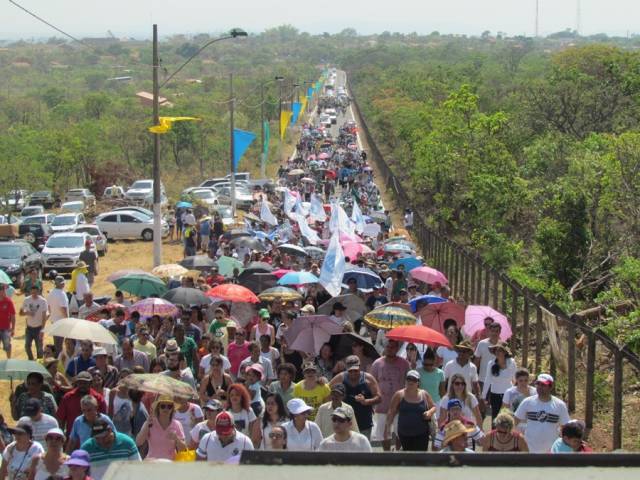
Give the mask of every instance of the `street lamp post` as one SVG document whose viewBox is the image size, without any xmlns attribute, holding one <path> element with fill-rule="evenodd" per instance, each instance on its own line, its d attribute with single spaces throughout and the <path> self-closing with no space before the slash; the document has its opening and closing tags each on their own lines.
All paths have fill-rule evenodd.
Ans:
<svg viewBox="0 0 640 480">
<path fill-rule="evenodd" d="M 164 86 L 188 64 L 206 48 L 216 42 L 248 35 L 243 29 L 233 28 L 228 35 L 211 40 L 205 44 L 160 84 L 158 78 L 158 71 L 160 67 L 158 53 L 158 31 L 157 24 L 153 24 L 153 119 L 154 125 L 159 125 L 159 101 L 160 89 Z M 154 220 L 153 231 L 153 261 L 155 267 L 162 263 L 161 193 L 160 156 L 160 140 L 158 132 L 154 134 L 153 177 L 153 216 Z"/>
<path fill-rule="evenodd" d="M 281 76 L 277 76 L 272 80 L 260 83 L 261 103 L 260 102 L 261 110 L 261 159 L 260 170 L 262 178 L 266 178 L 266 172 L 267 154 L 264 147 L 265 141 L 265 130 L 264 126 L 266 119 L 265 121 L 264 103 L 265 105 L 264 91 L 264 87 L 269 84 L 276 81 L 281 82 L 285 78 Z M 281 114 L 281 108 L 280 110 L 280 116 Z M 278 131 L 279 133 L 279 126 Z"/>
</svg>

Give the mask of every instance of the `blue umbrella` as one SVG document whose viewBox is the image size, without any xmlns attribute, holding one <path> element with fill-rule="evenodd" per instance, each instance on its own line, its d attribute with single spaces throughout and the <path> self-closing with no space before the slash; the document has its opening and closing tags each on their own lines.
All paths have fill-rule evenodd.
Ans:
<svg viewBox="0 0 640 480">
<path fill-rule="evenodd" d="M 303 271 L 297 272 L 296 271 L 287 273 L 280 278 L 277 283 L 280 285 L 300 285 L 313 283 L 317 283 L 319 280 L 315 275 L 309 272 Z"/>
<path fill-rule="evenodd" d="M 395 261 L 390 265 L 390 269 L 398 269 L 402 265 L 405 271 L 409 271 L 413 269 L 423 265 L 424 263 L 423 261 L 419 260 L 415 257 L 405 257 L 407 258 L 402 258 Z"/>
<path fill-rule="evenodd" d="M 190 208 L 192 207 L 192 203 L 184 201 L 179 201 L 176 205 L 177 208 Z"/>
<path fill-rule="evenodd" d="M 423 301 L 427 303 L 427 304 L 442 303 L 446 302 L 447 300 L 441 297 L 436 296 L 432 295 L 423 295 L 413 299 L 408 302 L 411 307 L 412 312 L 417 312 L 417 304 L 419 301 Z"/>
<path fill-rule="evenodd" d="M 384 252 L 403 253 L 414 253 L 414 248 L 407 243 L 401 242 L 391 243 L 384 246 Z"/>
<path fill-rule="evenodd" d="M 377 288 L 383 285 L 381 278 L 374 272 L 368 268 L 354 267 L 348 267 L 345 271 L 342 282 L 346 285 L 348 281 L 353 278 L 357 281 L 357 288 L 362 289 L 370 289 Z"/>
</svg>

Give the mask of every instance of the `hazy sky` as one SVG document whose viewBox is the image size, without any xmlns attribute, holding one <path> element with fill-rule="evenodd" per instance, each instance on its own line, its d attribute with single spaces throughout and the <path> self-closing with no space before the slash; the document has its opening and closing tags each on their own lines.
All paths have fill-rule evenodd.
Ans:
<svg viewBox="0 0 640 480">
<path fill-rule="evenodd" d="M 82 36 L 105 36 L 108 29 L 118 36 L 149 37 L 152 22 L 158 23 L 161 35 L 180 33 L 219 32 L 237 26 L 253 32 L 284 24 L 291 24 L 301 30 L 313 33 L 327 31 L 333 33 L 351 26 L 361 33 L 389 31 L 428 33 L 435 30 L 445 33 L 479 34 L 485 30 L 506 32 L 511 35 L 523 34 L 532 35 L 534 31 L 535 0 L 357 0 L 335 1 L 255 0 L 15 0 L 71 34 Z M 604 33 L 621 35 L 640 30 L 640 0 L 582 0 L 581 34 Z M 56 36 L 54 31 L 5 0 L 0 0 L 0 39 Z M 540 0 L 540 33 L 545 34 L 576 27 L 577 0 Z"/>
</svg>

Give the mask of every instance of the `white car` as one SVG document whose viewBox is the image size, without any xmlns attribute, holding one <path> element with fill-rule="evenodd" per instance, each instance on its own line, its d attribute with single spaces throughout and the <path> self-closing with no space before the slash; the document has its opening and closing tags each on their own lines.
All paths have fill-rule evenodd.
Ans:
<svg viewBox="0 0 640 480">
<path fill-rule="evenodd" d="M 65 213 L 79 213 L 85 211 L 85 203 L 82 201 L 68 201 L 70 202 L 65 202 L 61 204 L 60 208 L 61 212 Z"/>
<path fill-rule="evenodd" d="M 154 181 L 150 178 L 145 180 L 139 180 L 133 183 L 129 189 L 125 192 L 125 198 L 130 201 L 137 204 L 145 204 L 149 205 L 153 204 L 153 189 Z M 161 204 L 167 204 L 167 199 L 164 187 L 161 183 L 160 190 L 161 188 Z"/>
<path fill-rule="evenodd" d="M 108 244 L 106 236 L 103 234 L 98 226 L 93 224 L 84 224 L 76 227 L 75 232 L 78 233 L 86 233 L 90 235 L 96 247 L 97 252 L 99 256 L 103 256 L 107 253 L 108 249 Z"/>
<path fill-rule="evenodd" d="M 50 225 L 55 217 L 56 216 L 53 214 L 44 213 L 40 215 L 34 215 L 26 217 L 22 220 L 21 224 L 25 225 L 28 224 L 45 224 Z"/>
<path fill-rule="evenodd" d="M 217 196 L 212 189 L 204 188 L 199 188 L 190 191 L 189 195 L 195 200 L 205 203 L 209 208 L 215 205 L 218 205 L 219 203 Z"/>
<path fill-rule="evenodd" d="M 328 108 L 324 110 L 324 114 L 329 116 L 329 118 L 331 122 L 331 124 L 337 124 L 337 113 L 335 109 L 333 108 Z"/>
<path fill-rule="evenodd" d="M 253 195 L 248 188 L 240 185 L 236 185 L 235 194 L 236 204 L 238 208 L 249 210 L 254 201 Z M 220 203 L 227 205 L 231 204 L 231 186 L 224 186 L 216 185 L 213 190 L 217 192 L 217 196 Z"/>
<path fill-rule="evenodd" d="M 21 217 L 23 218 L 35 215 L 39 215 L 44 213 L 44 207 L 41 205 L 34 205 L 32 206 L 27 206 L 23 208 L 20 214 Z"/>
<path fill-rule="evenodd" d="M 332 121 L 329 115 L 325 114 L 321 114 L 319 117 L 319 122 L 320 126 L 327 128 L 330 128 L 332 124 Z"/>
<path fill-rule="evenodd" d="M 49 237 L 42 251 L 42 255 L 44 266 L 44 271 L 55 270 L 59 272 L 68 272 L 74 269 L 78 263 L 80 254 L 85 250 L 85 244 L 88 240 L 92 242 L 92 250 L 96 252 L 96 248 L 92 241 L 91 236 L 87 233 L 63 232 L 65 233 L 57 233 Z"/>
<path fill-rule="evenodd" d="M 103 198 L 107 199 L 124 198 L 125 196 L 125 190 L 120 186 L 114 186 L 116 185 L 112 186 L 106 187 L 103 193 Z"/>
<path fill-rule="evenodd" d="M 231 226 L 235 224 L 235 220 L 232 214 L 231 207 L 224 205 L 219 205 L 214 208 L 214 212 L 217 212 L 220 216 L 225 230 Z"/>
<path fill-rule="evenodd" d="M 83 188 L 77 189 L 71 189 L 65 194 L 64 201 L 69 202 L 80 201 L 84 203 L 84 205 L 91 207 L 95 206 L 96 202 L 95 196 L 91 193 L 89 189 Z"/>
<path fill-rule="evenodd" d="M 96 218 L 95 223 L 109 240 L 120 239 L 142 239 L 146 241 L 153 241 L 153 218 L 132 210 L 128 211 L 125 210 L 108 212 L 100 215 Z M 169 235 L 169 228 L 167 222 L 162 219 L 162 237 Z"/>
<path fill-rule="evenodd" d="M 79 225 L 85 223 L 85 219 L 84 214 L 80 213 L 65 213 L 56 216 L 51 223 L 51 226 L 54 233 L 65 232 L 71 232 L 75 230 Z"/>
</svg>

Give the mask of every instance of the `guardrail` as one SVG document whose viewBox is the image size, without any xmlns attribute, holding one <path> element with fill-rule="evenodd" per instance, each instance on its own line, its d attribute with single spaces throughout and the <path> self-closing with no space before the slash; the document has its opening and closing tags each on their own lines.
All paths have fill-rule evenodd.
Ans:
<svg viewBox="0 0 640 480">
<path fill-rule="evenodd" d="M 521 365 L 536 373 L 548 370 L 556 380 L 556 393 L 564 398 L 571 413 L 576 411 L 576 396 L 579 391 L 583 397 L 578 413 L 584 416 L 588 435 L 592 430 L 597 403 L 599 412 L 606 412 L 607 406 L 603 404 L 608 391 L 602 389 L 603 377 L 613 371 L 613 392 L 609 403 L 612 407 L 612 446 L 613 450 L 622 448 L 624 365 L 628 365 L 640 372 L 640 358 L 626 347 L 619 346 L 601 330 L 592 328 L 576 315 L 570 315 L 540 295 L 530 291 L 511 278 L 487 264 L 478 253 L 440 234 L 428 226 L 419 211 L 414 213 L 414 236 L 428 265 L 447 273 L 453 297 L 464 303 L 489 305 L 509 316 L 514 334 L 510 340 L 513 350 L 517 352 Z M 359 130 L 369 147 L 369 158 L 375 162 L 385 182 L 386 189 L 392 193 L 398 206 L 404 209 L 413 207 L 411 199 L 379 149 L 362 114 L 347 74 L 347 82 L 354 112 L 360 126 Z"/>
</svg>

